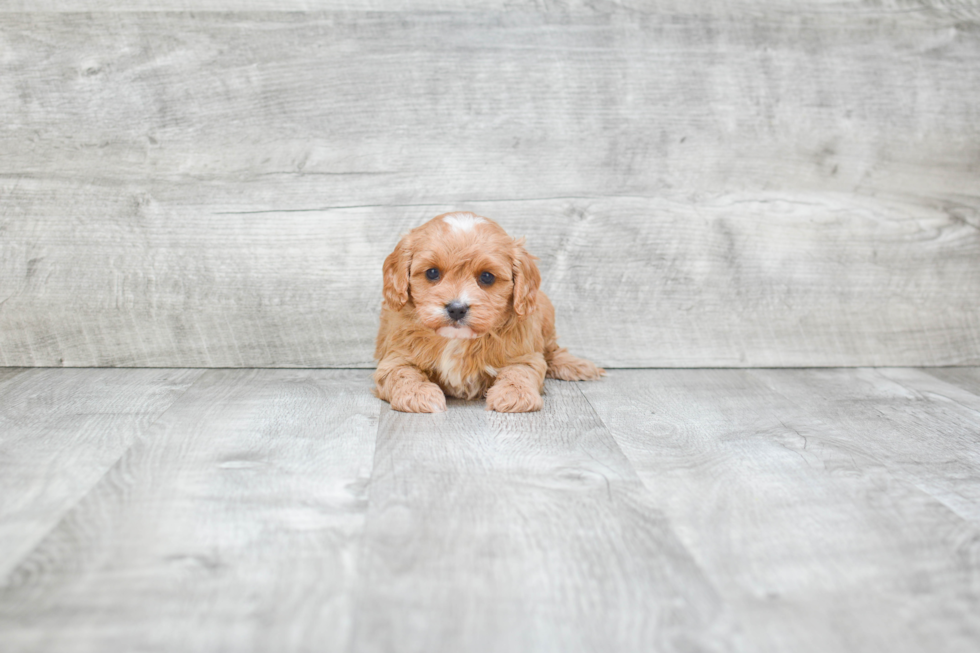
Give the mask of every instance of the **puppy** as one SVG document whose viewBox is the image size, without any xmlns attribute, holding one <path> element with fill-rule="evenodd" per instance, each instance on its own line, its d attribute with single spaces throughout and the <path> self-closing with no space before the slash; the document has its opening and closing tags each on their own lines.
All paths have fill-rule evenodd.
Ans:
<svg viewBox="0 0 980 653">
<path fill-rule="evenodd" d="M 605 371 L 557 346 L 552 302 L 539 290 L 540 272 L 520 240 L 513 239 L 494 221 L 464 211 L 440 215 L 405 235 L 383 264 L 383 306 L 375 353 L 378 364 L 374 377 L 377 397 L 389 402 L 394 410 L 409 412 L 445 412 L 445 395 L 468 399 L 486 396 L 486 409 L 504 412 L 540 411 L 545 376 L 571 381 L 599 379 Z"/>
</svg>

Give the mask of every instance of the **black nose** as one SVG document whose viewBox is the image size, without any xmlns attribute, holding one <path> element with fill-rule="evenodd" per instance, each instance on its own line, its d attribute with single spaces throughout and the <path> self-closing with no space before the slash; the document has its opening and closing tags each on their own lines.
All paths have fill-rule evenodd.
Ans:
<svg viewBox="0 0 980 653">
<path fill-rule="evenodd" d="M 462 320 L 465 316 L 469 307 L 465 304 L 457 300 L 455 300 L 446 305 L 446 310 L 450 318 L 455 321 Z"/>
</svg>

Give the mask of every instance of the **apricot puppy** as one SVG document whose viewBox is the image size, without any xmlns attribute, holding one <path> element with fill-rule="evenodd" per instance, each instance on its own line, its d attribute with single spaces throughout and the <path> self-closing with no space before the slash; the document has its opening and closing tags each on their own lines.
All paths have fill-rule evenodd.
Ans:
<svg viewBox="0 0 980 653">
<path fill-rule="evenodd" d="M 494 221 L 466 212 L 442 214 L 406 234 L 383 264 L 383 304 L 375 354 L 378 364 L 374 377 L 377 397 L 388 401 L 395 410 L 410 412 L 445 412 L 447 395 L 471 400 L 485 395 L 487 409 L 503 412 L 527 412 L 541 410 L 545 376 L 572 381 L 598 379 L 605 371 L 557 346 L 552 302 L 539 290 L 541 277 L 533 258 L 525 249 L 522 240 L 514 240 Z"/>
</svg>

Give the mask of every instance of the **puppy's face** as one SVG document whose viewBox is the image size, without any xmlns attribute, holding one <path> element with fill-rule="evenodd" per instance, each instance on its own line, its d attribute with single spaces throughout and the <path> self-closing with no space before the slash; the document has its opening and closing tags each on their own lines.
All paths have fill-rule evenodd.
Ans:
<svg viewBox="0 0 980 653">
<path fill-rule="evenodd" d="M 540 276 L 534 261 L 520 242 L 513 239 L 496 223 L 470 213 L 452 213 L 439 216 L 412 231 L 402 239 L 384 264 L 384 294 L 386 307 L 399 311 L 408 303 L 414 306 L 416 319 L 442 336 L 449 338 L 475 338 L 494 330 L 512 317 L 523 318 L 533 311 Z"/>
</svg>

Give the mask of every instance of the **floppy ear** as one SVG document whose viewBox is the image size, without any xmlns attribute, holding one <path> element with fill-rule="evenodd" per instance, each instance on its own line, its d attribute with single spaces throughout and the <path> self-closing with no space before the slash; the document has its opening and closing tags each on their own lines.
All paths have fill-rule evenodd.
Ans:
<svg viewBox="0 0 980 653">
<path fill-rule="evenodd" d="M 524 238 L 514 241 L 513 258 L 513 278 L 514 282 L 513 297 L 513 308 L 517 316 L 522 318 L 531 314 L 535 310 L 537 294 L 541 280 L 540 274 L 535 262 L 536 258 L 529 254 L 524 247 Z"/>
<path fill-rule="evenodd" d="M 395 249 L 385 260 L 383 266 L 383 293 L 385 306 L 398 312 L 405 305 L 409 298 L 409 279 L 412 254 L 409 244 L 409 236 L 405 235 L 399 242 Z"/>
</svg>

